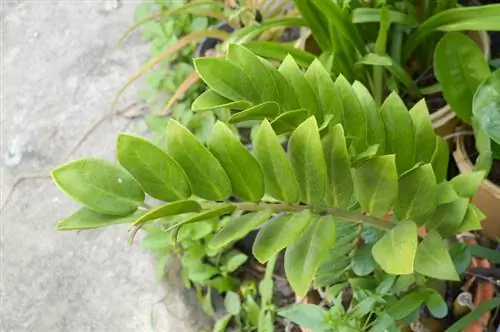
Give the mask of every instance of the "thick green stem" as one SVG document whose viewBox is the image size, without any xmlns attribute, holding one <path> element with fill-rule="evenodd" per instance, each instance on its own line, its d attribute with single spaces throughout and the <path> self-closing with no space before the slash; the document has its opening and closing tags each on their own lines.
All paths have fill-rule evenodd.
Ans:
<svg viewBox="0 0 500 332">
<path fill-rule="evenodd" d="M 230 203 L 222 202 L 201 203 L 203 209 L 211 209 L 218 208 L 224 205 L 230 204 L 236 207 L 237 210 L 244 211 L 260 211 L 268 209 L 274 212 L 298 212 L 306 210 L 311 210 L 311 206 L 299 205 L 294 205 L 279 203 L 267 203 L 261 202 L 257 203 L 247 202 L 238 203 L 228 202 Z M 386 231 L 392 229 L 392 225 L 387 221 L 360 213 L 354 212 L 349 212 L 337 209 L 317 209 L 313 211 L 320 214 L 330 215 L 344 220 L 356 223 L 360 223 L 361 222 L 378 229 Z"/>
</svg>

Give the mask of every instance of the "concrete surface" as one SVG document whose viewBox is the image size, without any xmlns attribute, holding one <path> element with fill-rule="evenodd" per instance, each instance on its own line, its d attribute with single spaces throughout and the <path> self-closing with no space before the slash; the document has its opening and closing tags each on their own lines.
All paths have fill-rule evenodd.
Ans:
<svg viewBox="0 0 500 332">
<path fill-rule="evenodd" d="M 48 179 L 32 179 L 21 183 L 0 215 L 0 332 L 119 331 L 200 331 L 208 325 L 199 312 L 186 303 L 186 293 L 182 290 L 174 267 L 170 274 L 168 290 L 161 286 L 154 276 L 152 258 L 138 246 L 127 246 L 127 227 L 81 232 L 57 232 L 54 227 L 56 221 L 74 210 L 77 206 L 57 190 Z M 120 8 L 114 9 L 108 0 L 55 1 L 51 0 L 4 1 L 0 10 L 1 30 L 0 130 L 1 192 L 3 196 L 16 176 L 27 173 L 46 173 L 61 162 L 68 149 L 81 137 L 90 124 L 107 112 L 115 92 L 139 67 L 146 57 L 147 46 L 135 35 L 120 49 L 112 51 L 112 46 L 121 34 L 131 23 L 136 1 L 120 1 Z M 91 134 L 74 156 L 91 156 L 113 159 L 116 132 L 129 128 L 131 119 L 117 117 L 104 123 Z M 119 108 L 131 103 L 137 90 L 137 84 L 121 101 Z"/>
</svg>

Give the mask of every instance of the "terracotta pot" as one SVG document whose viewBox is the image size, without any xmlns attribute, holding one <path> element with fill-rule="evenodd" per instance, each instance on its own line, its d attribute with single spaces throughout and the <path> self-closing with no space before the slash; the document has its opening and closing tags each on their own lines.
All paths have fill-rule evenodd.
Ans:
<svg viewBox="0 0 500 332">
<path fill-rule="evenodd" d="M 442 137 L 445 137 L 449 135 L 454 133 L 456 128 L 460 121 L 456 116 L 454 112 L 449 105 L 446 105 L 430 115 L 431 121 L 436 132 L 436 133 Z M 490 41 L 489 37 L 487 33 L 483 31 L 474 31 L 466 34 L 480 47 L 484 54 L 485 59 L 490 60 Z"/>
<path fill-rule="evenodd" d="M 500 187 L 486 179 L 481 185 L 475 197 L 472 198 L 472 202 L 486 215 L 486 219 L 482 223 L 482 233 L 487 237 L 493 240 L 497 237 L 500 237 L 500 208 L 498 207 L 500 203 Z M 453 155 L 459 170 L 462 173 L 472 172 L 473 168 L 472 162 L 466 152 L 464 144 L 464 137 L 460 136 L 457 140 L 457 148 Z"/>
</svg>

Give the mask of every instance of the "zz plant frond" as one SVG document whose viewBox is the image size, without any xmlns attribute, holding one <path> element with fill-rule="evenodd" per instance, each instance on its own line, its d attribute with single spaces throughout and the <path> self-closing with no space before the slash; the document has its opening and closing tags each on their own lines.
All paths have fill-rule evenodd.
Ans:
<svg viewBox="0 0 500 332">
<path fill-rule="evenodd" d="M 210 88 L 194 106 L 201 106 L 240 105 L 250 118 L 263 118 L 253 139 L 251 150 L 243 145 L 226 124 L 219 122 L 214 126 L 211 138 L 205 146 L 188 130 L 174 120 L 169 121 L 166 130 L 166 147 L 159 147 L 144 139 L 128 134 L 119 134 L 117 142 L 118 165 L 94 158 L 76 160 L 54 170 L 52 174 L 55 184 L 84 207 L 58 223 L 58 229 L 87 229 L 128 222 L 138 229 L 152 220 L 177 216 L 165 229 L 166 236 L 175 235 L 184 226 L 215 217 L 230 216 L 229 220 L 207 245 L 213 248 L 222 248 L 245 236 L 250 231 L 260 227 L 253 249 L 255 257 L 263 263 L 285 249 L 285 272 L 292 287 L 298 294 L 305 295 L 317 272 L 329 272 L 322 264 L 333 252 L 351 252 L 354 240 L 344 241 L 346 224 L 371 226 L 385 232 L 371 250 L 374 260 L 385 272 L 395 275 L 417 273 L 438 279 L 457 280 L 458 276 L 447 249 L 445 239 L 459 232 L 479 228 L 484 215 L 467 200 L 476 190 L 484 173 L 464 174 L 448 182 L 444 180 L 448 155 L 447 144 L 433 132 L 424 102 L 418 103 L 409 113 L 397 95 L 393 93 L 378 109 L 361 83 L 349 84 L 341 75 L 334 83 L 317 60 L 304 74 L 290 57 L 278 70 L 240 46 L 231 46 L 228 59 L 197 59 L 197 69 Z M 144 203 L 146 194 L 167 203 L 152 208 Z M 277 133 L 289 133 L 287 149 L 283 149 Z M 423 239 L 419 238 L 417 229 L 424 225 L 429 234 Z M 316 279 L 318 286 L 328 282 L 319 274 Z M 272 104 L 273 112 L 269 112 L 265 103 Z M 302 109 L 301 118 L 294 118 Z"/>
</svg>

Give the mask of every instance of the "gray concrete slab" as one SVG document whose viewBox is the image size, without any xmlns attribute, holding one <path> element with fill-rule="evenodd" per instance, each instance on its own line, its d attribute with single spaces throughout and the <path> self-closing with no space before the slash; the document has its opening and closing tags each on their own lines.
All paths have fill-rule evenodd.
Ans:
<svg viewBox="0 0 500 332">
<path fill-rule="evenodd" d="M 0 215 L 0 332 L 40 331 L 181 331 L 200 330 L 208 324 L 186 300 L 186 293 L 180 288 L 175 267 L 170 273 L 168 290 L 155 281 L 152 258 L 137 245 L 131 248 L 127 244 L 127 227 L 81 232 L 57 232 L 54 227 L 56 221 L 75 209 L 76 205 L 57 190 L 49 179 L 31 179 L 20 184 Z M 111 101 L 118 88 L 136 71 L 147 56 L 147 46 L 135 35 L 121 49 L 113 50 L 112 46 L 121 34 L 131 23 L 136 1 L 122 1 L 118 10 L 110 7 L 108 0 L 64 1 L 43 0 L 3 2 L 0 12 L 1 28 L 0 159 L 1 192 L 3 196 L 16 176 L 27 173 L 45 173 L 60 163 L 67 151 L 83 134 L 90 124 L 107 112 Z M 105 122 L 91 134 L 74 156 L 91 156 L 113 159 L 115 134 L 130 125 L 130 120 L 117 117 Z M 133 87 L 121 101 L 122 107 L 133 101 L 137 87 Z"/>
</svg>

